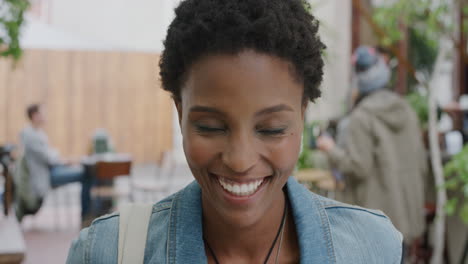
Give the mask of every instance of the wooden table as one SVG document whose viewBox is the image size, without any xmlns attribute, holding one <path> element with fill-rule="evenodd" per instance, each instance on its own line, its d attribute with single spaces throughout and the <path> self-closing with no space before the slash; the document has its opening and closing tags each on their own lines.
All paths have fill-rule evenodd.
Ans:
<svg viewBox="0 0 468 264">
<path fill-rule="evenodd" d="M 328 191 L 336 191 L 337 187 L 336 181 L 331 172 L 332 171 L 320 169 L 303 169 L 296 172 L 295 177 L 298 181 L 302 183 L 311 184 L 323 190 Z"/>
<path fill-rule="evenodd" d="M 294 176 L 299 182 L 307 185 L 311 191 L 335 200 L 335 192 L 343 190 L 345 186 L 343 182 L 337 182 L 335 178 L 330 170 L 318 169 L 303 169 L 296 172 Z"/>
<path fill-rule="evenodd" d="M 21 231 L 20 226 L 15 216 L 13 210 L 10 215 L 6 217 L 0 218 L 0 264 L 13 264 L 20 263 L 24 260 L 26 248 L 23 236 Z"/>
</svg>

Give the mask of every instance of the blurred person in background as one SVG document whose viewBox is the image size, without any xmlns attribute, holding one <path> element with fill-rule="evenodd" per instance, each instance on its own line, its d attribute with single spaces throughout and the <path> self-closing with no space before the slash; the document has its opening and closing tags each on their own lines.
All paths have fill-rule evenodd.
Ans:
<svg viewBox="0 0 468 264">
<path fill-rule="evenodd" d="M 355 51 L 353 58 L 357 81 L 357 87 L 354 106 L 346 120 L 346 127 L 341 135 L 340 144 L 336 144 L 334 140 L 327 136 L 318 137 L 317 144 L 318 148 L 326 152 L 332 167 L 336 168 L 343 174 L 346 187 L 345 194 L 346 202 L 370 208 L 383 210 L 405 237 L 405 243 L 409 244 L 421 236 L 425 228 L 424 203 L 424 178 L 427 171 L 427 162 L 425 150 L 422 141 L 418 118 L 408 103 L 398 95 L 388 89 L 391 73 L 385 59 L 374 48 L 362 46 Z"/>
<path fill-rule="evenodd" d="M 16 184 L 17 194 L 16 213 L 20 222 L 25 214 L 33 214 L 37 212 L 41 206 L 43 200 L 49 191 L 53 188 L 73 182 L 82 182 L 81 202 L 82 210 L 82 218 L 87 217 L 90 201 L 90 182 L 82 166 L 71 160 L 63 159 L 60 157 L 58 151 L 51 147 L 47 135 L 43 129 L 46 122 L 46 117 L 43 108 L 40 104 L 33 104 L 28 107 L 26 112 L 30 123 L 27 127 L 23 129 L 20 135 L 21 143 L 23 147 L 23 156 L 20 160 L 16 176 Z"/>
</svg>

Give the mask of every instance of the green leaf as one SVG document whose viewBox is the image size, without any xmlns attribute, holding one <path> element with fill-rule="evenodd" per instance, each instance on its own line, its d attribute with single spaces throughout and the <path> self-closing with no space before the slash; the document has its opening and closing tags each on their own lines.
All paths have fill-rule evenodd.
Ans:
<svg viewBox="0 0 468 264">
<path fill-rule="evenodd" d="M 463 13 L 466 15 L 468 15 L 468 6 L 464 6 L 463 9 Z"/>
<path fill-rule="evenodd" d="M 462 207 L 460 212 L 460 216 L 463 222 L 468 225 L 468 204 L 466 203 L 464 203 Z"/>
<path fill-rule="evenodd" d="M 0 19 L 0 31 L 6 32 L 6 35 L 0 35 L 0 43 L 2 46 L 2 50 L 0 56 L 5 57 L 10 57 L 17 61 L 21 57 L 22 53 L 21 47 L 19 42 L 20 34 L 20 30 L 22 25 L 24 21 L 24 12 L 29 8 L 30 2 L 27 0 L 3 0 L 2 5 L 2 11 Z M 3 49 L 4 46 L 7 49 Z"/>
<path fill-rule="evenodd" d="M 457 189 L 459 183 L 459 179 L 455 177 L 450 179 L 445 182 L 445 186 L 444 187 L 448 190 L 453 190 Z"/>
<path fill-rule="evenodd" d="M 427 96 L 421 95 L 420 93 L 414 92 L 406 96 L 406 99 L 410 105 L 416 113 L 419 119 L 421 127 L 424 127 L 428 122 L 428 111 L 429 109 L 428 104 L 428 100 Z"/>
<path fill-rule="evenodd" d="M 464 197 L 468 197 L 468 184 L 464 184 L 466 185 L 463 185 L 463 191 Z"/>
<path fill-rule="evenodd" d="M 453 215 L 455 212 L 457 207 L 458 199 L 459 198 L 453 198 L 449 200 L 448 200 L 445 207 L 445 212 L 446 210 L 447 215 Z"/>
</svg>

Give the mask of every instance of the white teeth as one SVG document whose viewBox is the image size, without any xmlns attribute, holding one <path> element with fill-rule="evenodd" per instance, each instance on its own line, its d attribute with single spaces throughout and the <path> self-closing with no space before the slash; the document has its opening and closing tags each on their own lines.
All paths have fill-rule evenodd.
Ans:
<svg viewBox="0 0 468 264">
<path fill-rule="evenodd" d="M 241 193 L 246 193 L 249 189 L 249 185 L 245 184 L 241 185 L 240 189 Z"/>
<path fill-rule="evenodd" d="M 228 182 L 225 180 L 221 178 L 219 178 L 220 185 L 227 191 L 235 195 L 240 196 L 247 196 L 252 194 L 256 192 L 258 188 L 262 183 L 264 179 L 257 180 L 253 182 L 240 184 L 241 183 Z"/>
</svg>

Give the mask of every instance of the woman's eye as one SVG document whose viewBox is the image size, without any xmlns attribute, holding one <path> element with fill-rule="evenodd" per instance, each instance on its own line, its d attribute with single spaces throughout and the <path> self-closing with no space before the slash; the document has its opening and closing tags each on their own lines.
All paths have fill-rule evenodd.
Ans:
<svg viewBox="0 0 468 264">
<path fill-rule="evenodd" d="M 225 128 L 219 127 L 215 127 L 205 126 L 197 125 L 196 128 L 197 131 L 203 133 L 215 133 L 224 132 L 225 130 Z"/>
<path fill-rule="evenodd" d="M 258 130 L 258 134 L 259 133 L 263 135 L 270 136 L 283 135 L 285 133 L 285 129 L 283 128 L 279 129 L 262 129 Z"/>
</svg>

